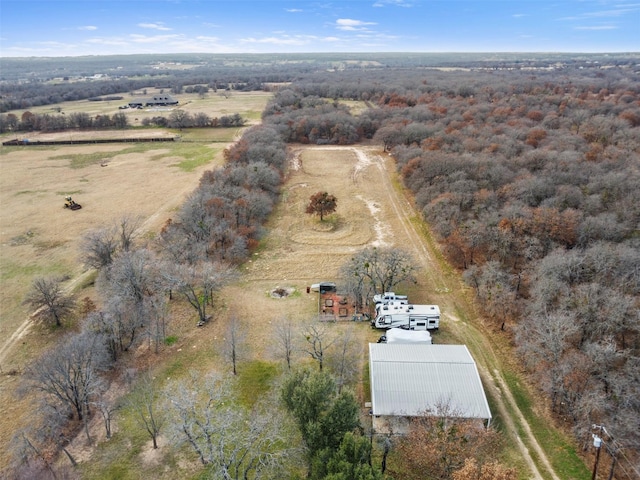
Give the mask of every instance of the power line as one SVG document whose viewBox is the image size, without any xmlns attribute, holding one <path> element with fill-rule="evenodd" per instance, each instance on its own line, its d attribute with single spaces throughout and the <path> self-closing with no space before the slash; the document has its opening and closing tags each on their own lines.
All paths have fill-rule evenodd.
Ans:
<svg viewBox="0 0 640 480">
<path fill-rule="evenodd" d="M 594 446 L 597 450 L 592 476 L 592 480 L 596 479 L 600 450 L 603 445 L 611 458 L 611 465 L 609 475 L 609 480 L 613 478 L 614 469 L 617 465 L 622 470 L 627 478 L 633 478 L 640 479 L 640 474 L 637 469 L 624 453 L 623 448 L 607 430 L 603 425 L 592 424 L 592 430 L 599 430 L 598 434 L 592 434 Z M 624 460 L 637 476 L 632 477 L 619 460 Z M 605 442 L 604 437 L 608 440 Z"/>
<path fill-rule="evenodd" d="M 619 449 L 618 452 L 621 457 L 625 460 L 631 469 L 632 469 L 636 476 L 636 478 L 640 478 L 640 472 L 635 468 L 633 464 L 626 456 L 622 450 L 623 449 Z M 624 471 L 628 478 L 632 478 L 623 466 L 619 463 L 618 464 L 623 471 Z"/>
</svg>

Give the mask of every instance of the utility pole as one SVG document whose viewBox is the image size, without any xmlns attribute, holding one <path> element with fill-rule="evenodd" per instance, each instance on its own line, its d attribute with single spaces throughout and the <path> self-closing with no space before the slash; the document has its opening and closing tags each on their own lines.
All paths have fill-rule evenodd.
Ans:
<svg viewBox="0 0 640 480">
<path fill-rule="evenodd" d="M 602 438 L 595 434 L 592 434 L 593 440 L 593 444 L 596 449 L 596 455 L 591 480 L 595 480 L 596 479 L 597 469 L 599 461 L 599 457 L 602 444 Z"/>
<path fill-rule="evenodd" d="M 595 480 L 596 478 L 599 460 L 600 452 L 603 443 L 611 458 L 611 465 L 609 473 L 608 480 L 612 480 L 617 459 L 616 457 L 617 449 L 615 440 L 609 433 L 603 425 L 592 424 L 592 430 L 598 430 L 597 434 L 592 434 L 593 440 L 593 444 L 596 449 L 596 455 L 591 480 Z M 603 439 L 604 435 L 606 435 L 608 440 L 606 443 Z"/>
</svg>

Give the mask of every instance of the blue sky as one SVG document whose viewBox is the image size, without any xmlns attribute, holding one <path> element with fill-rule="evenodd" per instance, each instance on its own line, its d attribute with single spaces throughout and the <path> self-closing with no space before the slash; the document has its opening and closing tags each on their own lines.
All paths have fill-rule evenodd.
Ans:
<svg viewBox="0 0 640 480">
<path fill-rule="evenodd" d="M 640 0 L 343 0 L 339 1 L 271 0 L 111 0 L 0 0 L 0 56 L 68 56 L 147 53 L 187 53 L 363 52 L 640 52 Z"/>
</svg>

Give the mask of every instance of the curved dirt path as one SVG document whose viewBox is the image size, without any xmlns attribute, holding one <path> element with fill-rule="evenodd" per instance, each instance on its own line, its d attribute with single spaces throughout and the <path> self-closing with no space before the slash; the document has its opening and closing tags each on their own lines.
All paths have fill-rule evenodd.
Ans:
<svg viewBox="0 0 640 480">
<path fill-rule="evenodd" d="M 526 419 L 519 409 L 511 391 L 500 372 L 500 359 L 495 353 L 490 341 L 474 326 L 456 318 L 454 313 L 468 308 L 456 296 L 449 293 L 455 290 L 456 279 L 442 270 L 435 258 L 439 255 L 416 229 L 414 221 L 419 215 L 410 203 L 397 192 L 392 183 L 394 165 L 390 160 L 379 153 L 377 149 L 348 147 L 354 150 L 357 156 L 365 155 L 369 157 L 368 163 L 377 168 L 380 174 L 380 184 L 386 195 L 388 203 L 400 222 L 402 230 L 400 234 L 404 248 L 413 250 L 423 269 L 426 273 L 428 290 L 432 292 L 445 313 L 443 316 L 457 336 L 462 339 L 473 353 L 485 387 L 492 390 L 496 405 L 508 435 L 514 440 L 530 470 L 531 478 L 537 480 L 551 479 L 561 480 L 555 473 L 549 460 L 533 433 Z M 532 449 L 539 463 L 545 466 L 541 472 L 532 454 Z M 524 433 L 524 437 L 518 436 L 518 426 Z M 515 418 L 510 412 L 515 412 Z"/>
</svg>

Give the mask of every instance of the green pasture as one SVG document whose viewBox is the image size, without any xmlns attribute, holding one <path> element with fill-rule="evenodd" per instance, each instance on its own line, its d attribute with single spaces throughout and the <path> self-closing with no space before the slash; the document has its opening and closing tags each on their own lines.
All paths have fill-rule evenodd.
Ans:
<svg viewBox="0 0 640 480">
<path fill-rule="evenodd" d="M 190 172 L 201 166 L 210 162 L 216 155 L 222 151 L 224 147 L 214 148 L 208 146 L 195 143 L 168 142 L 160 144 L 154 143 L 145 143 L 135 144 L 116 151 L 106 152 L 98 152 L 66 154 L 49 157 L 54 160 L 69 160 L 69 167 L 75 169 L 81 169 L 94 165 L 103 163 L 121 155 L 136 153 L 153 153 L 154 150 L 159 150 L 158 154 L 150 156 L 150 161 L 155 161 L 167 157 L 181 157 L 184 159 L 171 165 L 187 172 Z"/>
</svg>

